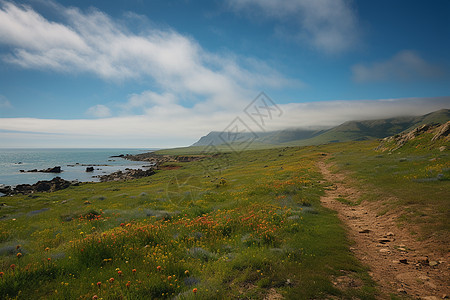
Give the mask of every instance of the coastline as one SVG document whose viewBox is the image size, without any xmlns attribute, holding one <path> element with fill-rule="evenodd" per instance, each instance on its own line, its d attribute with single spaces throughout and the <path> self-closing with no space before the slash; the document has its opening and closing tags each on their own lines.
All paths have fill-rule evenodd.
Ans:
<svg viewBox="0 0 450 300">
<path fill-rule="evenodd" d="M 155 174 L 156 170 L 163 169 L 162 165 L 169 163 L 173 163 L 197 161 L 207 157 L 204 155 L 197 156 L 175 155 L 168 155 L 156 154 L 152 152 L 147 152 L 138 154 L 126 154 L 112 155 L 108 157 L 108 162 L 112 158 L 120 158 L 124 160 L 141 163 L 132 168 L 123 168 L 117 169 L 111 172 L 102 172 L 101 174 L 91 175 L 90 180 L 81 181 L 79 180 L 67 180 L 59 176 L 64 173 L 64 171 L 63 167 L 57 166 L 39 170 L 35 169 L 26 171 L 24 170 L 19 170 L 22 174 L 33 173 L 44 173 L 53 174 L 51 180 L 40 180 L 34 183 L 22 183 L 14 185 L 10 185 L 0 184 L 0 197 L 10 196 L 18 194 L 32 194 L 38 192 L 51 192 L 64 189 L 70 186 L 76 186 L 86 182 L 100 182 L 123 181 L 151 176 Z M 86 167 L 85 172 L 93 174 L 94 170 L 104 170 L 95 167 L 113 167 L 113 166 L 101 164 L 84 164 L 76 163 L 72 165 L 67 165 L 64 168 L 82 167 Z M 60 172 L 50 172 L 56 169 Z"/>
<path fill-rule="evenodd" d="M 16 186 L 33 185 L 44 182 L 49 182 L 55 178 L 60 177 L 71 184 L 83 182 L 98 182 L 102 181 L 102 176 L 109 175 L 119 171 L 125 174 L 130 170 L 135 170 L 140 169 L 145 171 L 155 167 L 146 161 L 131 160 L 123 158 L 126 156 L 154 151 L 156 149 L 149 149 L 145 150 L 137 149 L 96 149 L 92 148 L 80 149 L 45 148 L 35 149 L 30 149 L 26 148 L 16 149 L 2 148 L 0 151 L 0 189 L 4 189 L 10 186 L 13 190 Z M 0 193 L 0 197 L 5 196 L 5 193 Z"/>
</svg>

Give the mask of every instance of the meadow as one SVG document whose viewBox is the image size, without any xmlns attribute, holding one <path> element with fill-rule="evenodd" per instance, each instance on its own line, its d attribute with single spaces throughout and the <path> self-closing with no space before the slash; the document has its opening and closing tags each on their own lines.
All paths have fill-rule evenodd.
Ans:
<svg viewBox="0 0 450 300">
<path fill-rule="evenodd" d="M 378 143 L 373 141 L 305 147 L 291 147 L 233 152 L 222 152 L 200 161 L 184 163 L 174 163 L 150 177 L 124 182 L 88 183 L 55 192 L 2 198 L 0 229 L 0 298 L 5 299 L 243 299 L 262 299 L 269 296 L 273 299 L 282 296 L 288 299 L 319 299 L 337 297 L 343 299 L 374 299 L 377 294 L 376 286 L 368 274 L 367 268 L 359 263 L 350 251 L 351 244 L 336 213 L 320 206 L 320 198 L 331 183 L 324 181 L 317 167 L 317 161 L 325 159 L 333 163 L 335 171 L 345 171 L 367 191 L 361 201 L 379 201 L 388 194 L 397 196 L 397 202 L 380 205 L 380 213 L 407 204 L 400 222 L 424 224 L 416 233 L 422 239 L 431 231 L 445 241 L 448 230 L 448 188 L 449 183 L 448 152 L 429 148 L 429 144 L 409 146 L 391 154 L 374 150 Z M 347 286 L 336 284 L 341 277 L 350 278 L 353 284 Z"/>
</svg>

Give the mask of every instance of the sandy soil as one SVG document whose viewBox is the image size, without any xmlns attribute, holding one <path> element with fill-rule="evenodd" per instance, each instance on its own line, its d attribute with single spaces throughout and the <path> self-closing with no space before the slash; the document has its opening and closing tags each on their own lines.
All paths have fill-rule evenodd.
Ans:
<svg viewBox="0 0 450 300">
<path fill-rule="evenodd" d="M 331 187 L 321 199 L 322 205 L 338 212 L 339 217 L 348 229 L 348 236 L 354 243 L 351 249 L 355 256 L 364 264 L 370 267 L 370 274 L 379 286 L 380 299 L 390 299 L 390 294 L 416 299 L 441 299 L 450 297 L 450 278 L 449 265 L 450 257 L 448 251 L 446 254 L 433 249 L 430 245 L 431 241 L 420 242 L 410 234 L 408 228 L 399 228 L 396 222 L 397 212 L 389 212 L 381 216 L 377 216 L 377 211 L 380 203 L 364 201 L 360 204 L 354 206 L 338 202 L 336 198 L 341 197 L 354 202 L 363 194 L 351 185 L 351 180 L 343 174 L 332 173 L 324 161 L 320 161 L 318 165 L 326 181 L 333 183 Z M 338 287 L 347 279 L 343 278 L 336 279 L 335 283 Z"/>
</svg>

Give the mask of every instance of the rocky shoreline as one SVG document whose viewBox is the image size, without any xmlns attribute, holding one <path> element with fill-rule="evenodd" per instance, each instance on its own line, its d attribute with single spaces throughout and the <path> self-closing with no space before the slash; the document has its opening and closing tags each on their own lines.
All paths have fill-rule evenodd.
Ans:
<svg viewBox="0 0 450 300">
<path fill-rule="evenodd" d="M 95 176 L 100 179 L 101 182 L 120 181 L 124 181 L 133 179 L 137 179 L 150 176 L 155 174 L 155 169 L 151 168 L 147 170 L 137 169 L 129 169 L 124 172 L 120 171 L 120 170 L 107 175 L 103 175 Z"/>
<path fill-rule="evenodd" d="M 56 177 L 51 180 L 47 181 L 46 180 L 40 181 L 34 184 L 20 184 L 14 187 L 8 186 L 0 187 L 0 193 L 7 195 L 5 196 L 10 196 L 20 194 L 26 195 L 27 194 L 31 194 L 37 192 L 51 192 L 64 189 L 70 186 L 74 186 L 79 185 L 79 182 L 74 182 L 65 180 L 59 177 Z"/>
<path fill-rule="evenodd" d="M 188 155 L 190 156 L 182 155 L 168 155 L 156 154 L 152 152 L 144 153 L 135 155 L 125 154 L 122 158 L 133 161 L 137 161 L 150 162 L 154 168 L 158 168 L 161 164 L 165 163 L 176 162 L 189 162 L 201 160 L 209 156 L 207 155 Z"/>
<path fill-rule="evenodd" d="M 188 162 L 197 161 L 203 159 L 208 156 L 202 155 L 193 155 L 189 156 L 175 155 L 161 155 L 150 152 L 135 155 L 125 154 L 121 154 L 113 157 L 118 157 L 133 161 L 141 161 L 149 164 L 145 166 L 146 170 L 140 169 L 127 169 L 124 171 L 117 171 L 109 174 L 94 176 L 92 178 L 98 178 L 100 182 L 123 181 L 146 177 L 154 175 L 158 169 L 165 169 L 163 164 L 181 162 Z M 60 177 L 56 177 L 51 180 L 45 180 L 39 181 L 34 184 L 20 184 L 16 186 L 0 186 L 0 193 L 9 196 L 20 194 L 26 195 L 38 192 L 51 192 L 64 189 L 73 186 L 77 186 L 81 183 L 77 181 L 71 181 L 65 180 Z M 56 167 L 40 170 L 35 169 L 26 171 L 24 170 L 20 170 L 21 173 L 32 173 L 36 172 L 53 173 L 61 173 L 62 171 L 61 167 L 55 166 Z M 87 166 L 86 172 L 90 172 L 94 171 L 93 165 L 84 165 Z"/>
<path fill-rule="evenodd" d="M 27 173 L 25 172 L 32 173 L 38 172 L 45 173 L 61 173 L 62 171 L 60 166 L 56 166 L 52 168 L 42 169 L 43 170 L 34 169 L 26 171 L 27 170 L 18 170 L 22 173 Z"/>
</svg>

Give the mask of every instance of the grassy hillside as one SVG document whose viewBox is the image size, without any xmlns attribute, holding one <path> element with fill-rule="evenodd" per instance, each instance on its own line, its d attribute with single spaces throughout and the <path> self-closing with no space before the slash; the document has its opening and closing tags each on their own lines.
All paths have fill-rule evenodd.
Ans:
<svg viewBox="0 0 450 300">
<path fill-rule="evenodd" d="M 284 145 L 298 146 L 317 145 L 338 142 L 357 141 L 370 140 L 388 137 L 402 132 L 410 130 L 424 124 L 430 124 L 435 123 L 442 124 L 450 120 L 450 109 L 443 109 L 432 113 L 416 117 L 401 117 L 377 120 L 357 121 L 352 121 L 346 122 L 323 133 L 312 138 L 288 142 Z"/>
<path fill-rule="evenodd" d="M 437 242 L 431 244 L 433 248 L 439 247 L 444 254 L 447 250 L 450 240 L 450 143 L 448 139 L 442 138 L 431 142 L 434 132 L 426 132 L 415 137 L 393 152 L 389 151 L 375 150 L 380 145 L 380 141 L 373 141 L 341 143 L 320 146 L 321 150 L 333 153 L 329 161 L 335 163 L 336 170 L 349 173 L 356 181 L 360 189 L 366 192 L 360 201 L 373 201 L 378 203 L 378 214 L 382 215 L 388 212 L 396 212 L 398 224 L 409 228 L 411 233 L 421 240 L 427 240 Z M 395 149 L 397 145 L 393 140 L 391 149 Z M 389 145 L 383 144 L 382 149 L 388 149 Z"/>
<path fill-rule="evenodd" d="M 195 146 L 201 146 L 231 144 L 235 147 L 239 148 L 239 141 L 253 140 L 249 148 L 254 149 L 268 148 L 268 145 L 293 146 L 302 146 L 326 144 L 335 142 L 358 141 L 378 139 L 393 135 L 410 130 L 421 125 L 435 123 L 442 124 L 450 120 L 450 110 L 447 108 L 421 116 L 417 116 L 413 117 L 409 116 L 375 120 L 355 121 L 349 121 L 327 130 L 315 130 L 293 129 L 271 132 L 244 133 L 237 136 L 240 140 L 233 140 L 237 137 L 221 132 L 211 132 L 192 145 Z"/>
<path fill-rule="evenodd" d="M 287 148 L 223 154 L 201 161 L 178 164 L 179 168 L 159 172 L 151 177 L 126 182 L 90 183 L 57 192 L 2 198 L 0 229 L 0 298 L 91 299 L 97 297 L 105 299 L 173 299 L 221 299 L 242 298 L 261 299 L 270 294 L 274 296 L 280 294 L 289 299 L 326 298 L 331 295 L 341 298 L 362 297 L 368 299 L 373 298 L 375 291 L 366 271 L 351 254 L 345 234 L 335 213 L 320 206 L 319 199 L 327 183 L 323 183 L 314 162 L 322 156 L 314 149 Z M 352 288 L 339 288 L 332 283 L 338 276 L 349 276 L 361 284 Z"/>
<path fill-rule="evenodd" d="M 260 299 L 282 295 L 288 299 L 360 298 L 370 299 L 378 296 L 365 268 L 351 255 L 345 232 L 334 212 L 320 206 L 319 199 L 329 185 L 318 171 L 317 162 L 324 159 L 334 163 L 336 171 L 347 172 L 364 193 L 360 201 L 376 201 L 379 215 L 394 211 L 398 214 L 398 224 L 407 228 L 419 239 L 433 241 L 432 246 L 445 248 L 450 241 L 449 206 L 450 176 L 449 141 L 442 138 L 432 142 L 433 133 L 423 133 L 392 152 L 377 151 L 378 141 L 335 143 L 320 146 L 292 147 L 222 153 L 201 161 L 172 164 L 170 170 L 159 171 L 151 177 L 124 182 L 88 183 L 55 192 L 2 198 L 0 226 L 0 298 L 92 299 L 96 297 L 107 299 L 229 299 L 233 298 Z M 198 152 L 203 146 L 184 149 L 164 150 L 159 153 L 183 154 Z M 350 277 L 355 286 L 339 286 L 332 284 L 342 276 Z"/>
<path fill-rule="evenodd" d="M 255 145 L 252 146 L 268 144 L 273 145 L 280 144 L 296 140 L 308 139 L 318 135 L 322 133 L 322 130 L 289 129 L 285 130 L 270 132 L 239 133 L 237 136 L 239 140 L 234 140 L 237 138 L 224 132 L 211 132 L 192 145 L 193 146 L 199 146 L 218 145 L 230 143 L 239 143 L 240 140 L 246 141 L 247 140 L 252 140 Z"/>
</svg>

